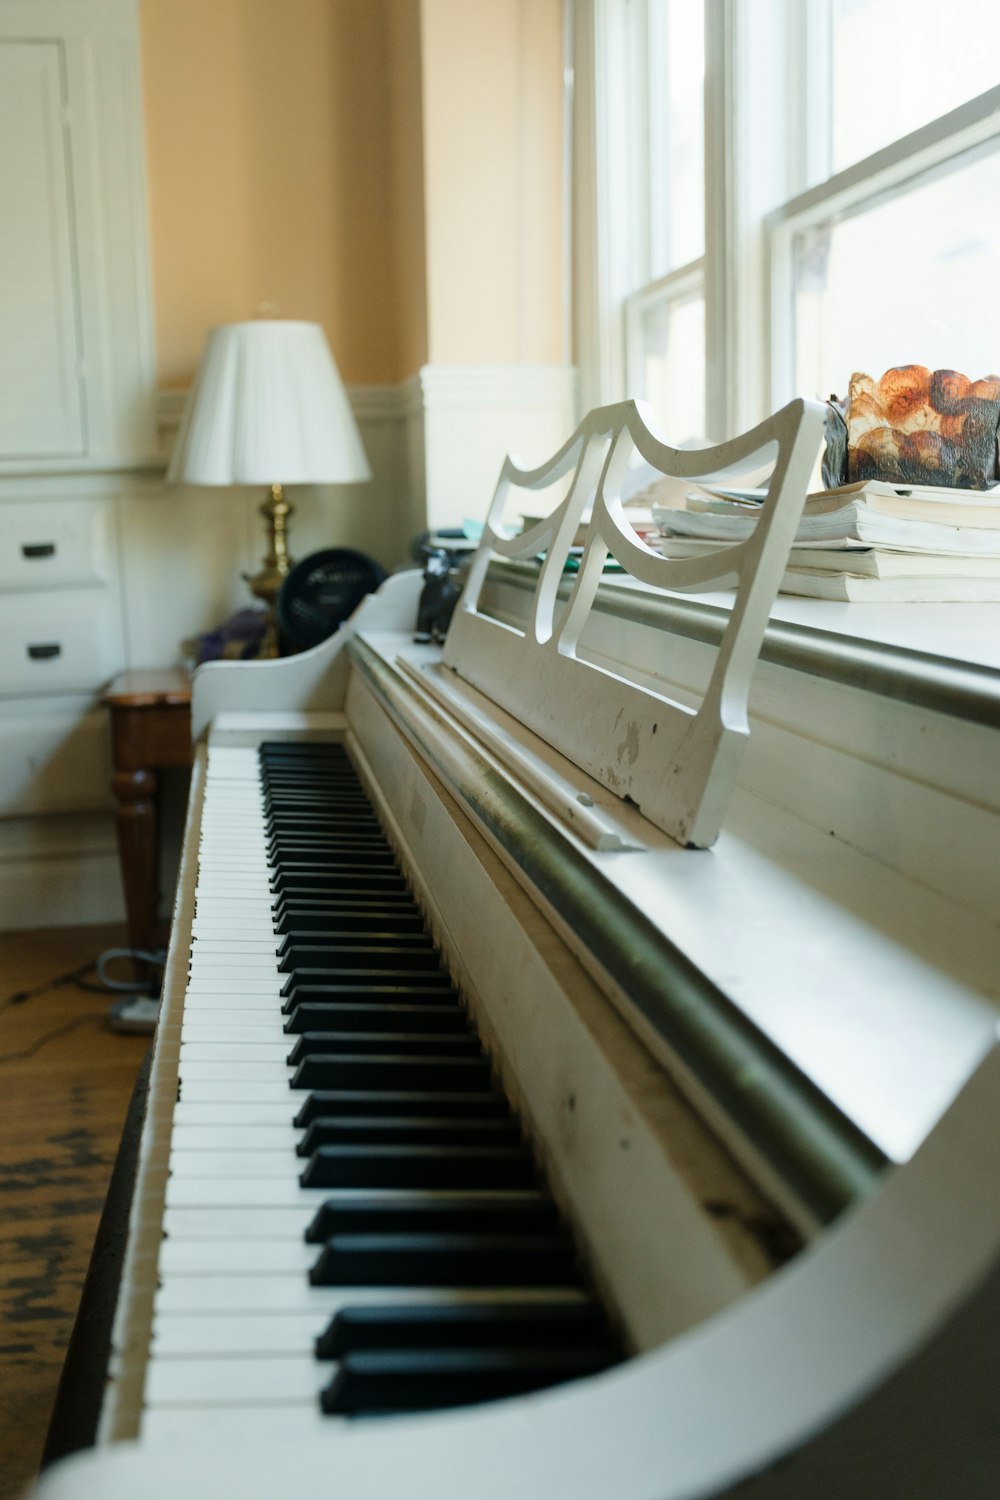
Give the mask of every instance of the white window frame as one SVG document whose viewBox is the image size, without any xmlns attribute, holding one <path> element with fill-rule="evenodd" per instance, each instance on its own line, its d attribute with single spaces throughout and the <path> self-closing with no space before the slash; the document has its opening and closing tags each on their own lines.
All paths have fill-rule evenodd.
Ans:
<svg viewBox="0 0 1000 1500">
<path fill-rule="evenodd" d="M 798 393 L 794 387 L 792 246 L 795 235 L 838 214 L 857 212 L 994 140 L 1000 149 L 1000 88 L 993 89 L 833 176 L 829 70 L 822 65 L 832 14 L 827 0 L 709 0 L 706 7 L 705 164 L 705 256 L 652 282 L 637 256 L 626 226 L 647 211 L 640 201 L 648 163 L 629 159 L 627 148 L 630 101 L 621 81 L 635 31 L 622 24 L 623 0 L 574 0 L 574 145 L 573 260 L 576 345 L 583 409 L 631 394 L 637 366 L 626 357 L 642 313 L 664 296 L 690 297 L 700 278 L 706 300 L 706 434 L 716 440 L 747 429 Z"/>
<path fill-rule="evenodd" d="M 790 292 L 793 274 L 793 243 L 796 235 L 821 226 L 835 217 L 869 210 L 889 196 L 915 188 L 941 170 L 953 170 L 968 154 L 984 149 L 1000 149 L 1000 86 L 958 107 L 791 199 L 768 217 L 770 306 L 771 310 L 770 391 L 772 406 L 780 406 L 795 395 L 793 310 Z"/>
</svg>

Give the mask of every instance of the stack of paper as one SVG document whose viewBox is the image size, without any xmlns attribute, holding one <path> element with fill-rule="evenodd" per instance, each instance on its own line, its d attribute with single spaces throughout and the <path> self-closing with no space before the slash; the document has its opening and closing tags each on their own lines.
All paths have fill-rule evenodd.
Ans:
<svg viewBox="0 0 1000 1500">
<path fill-rule="evenodd" d="M 935 601 L 1000 602 L 1000 491 L 973 491 L 895 486 L 884 482 L 870 481 L 809 495 L 781 587 L 782 592 L 833 600 Z M 718 497 L 691 496 L 686 509 L 654 508 L 665 556 L 702 555 L 751 536 L 761 510 L 758 504 Z"/>
</svg>

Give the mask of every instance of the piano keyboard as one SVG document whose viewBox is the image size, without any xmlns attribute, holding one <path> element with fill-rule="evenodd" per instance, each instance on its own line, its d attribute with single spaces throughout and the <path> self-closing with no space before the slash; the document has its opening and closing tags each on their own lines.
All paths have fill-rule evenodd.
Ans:
<svg viewBox="0 0 1000 1500">
<path fill-rule="evenodd" d="M 605 1368 L 622 1356 L 535 1163 L 345 750 L 340 744 L 311 741 L 210 748 L 173 1135 L 143 1432 L 168 1436 L 272 1409 L 292 1420 L 410 1412 L 473 1403 L 540 1388 Z"/>
</svg>

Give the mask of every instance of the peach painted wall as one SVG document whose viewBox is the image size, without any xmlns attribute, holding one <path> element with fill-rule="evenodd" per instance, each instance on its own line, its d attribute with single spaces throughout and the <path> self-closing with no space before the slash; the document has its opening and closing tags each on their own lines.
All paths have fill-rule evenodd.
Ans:
<svg viewBox="0 0 1000 1500">
<path fill-rule="evenodd" d="M 262 302 L 274 304 L 279 315 L 323 323 L 344 379 L 351 384 L 397 383 L 427 363 L 557 363 L 563 358 L 562 133 L 562 0 L 141 0 L 140 10 L 159 384 L 180 387 L 190 382 L 208 327 L 253 316 Z"/>
<path fill-rule="evenodd" d="M 424 150 L 423 145 L 423 105 L 421 79 L 421 29 L 419 0 L 389 0 L 389 83 L 391 103 L 391 150 L 390 187 L 393 225 L 394 302 L 397 320 L 397 367 L 401 378 L 412 374 L 428 361 Z"/>
<path fill-rule="evenodd" d="M 429 356 L 431 363 L 559 363 L 563 358 L 563 255 L 562 148 L 563 4 L 557 0 L 421 0 Z"/>
<path fill-rule="evenodd" d="M 142 0 L 140 11 L 159 382 L 166 387 L 188 384 L 209 326 L 252 317 L 262 301 L 275 304 L 280 316 L 321 321 L 346 382 L 389 383 L 411 372 L 400 349 L 390 163 L 392 148 L 389 13 L 401 0 Z"/>
</svg>

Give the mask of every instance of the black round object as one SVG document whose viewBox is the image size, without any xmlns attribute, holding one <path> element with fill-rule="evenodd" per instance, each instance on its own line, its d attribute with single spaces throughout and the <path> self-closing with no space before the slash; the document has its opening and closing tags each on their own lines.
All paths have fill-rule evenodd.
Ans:
<svg viewBox="0 0 1000 1500">
<path fill-rule="evenodd" d="M 385 570 L 373 559 L 364 554 L 348 549 L 331 548 L 314 553 L 293 566 L 280 589 L 276 604 L 278 624 L 282 637 L 293 646 L 304 649 L 317 645 L 334 633 L 342 622 L 350 616 L 365 595 L 375 590 L 385 578 Z"/>
</svg>

